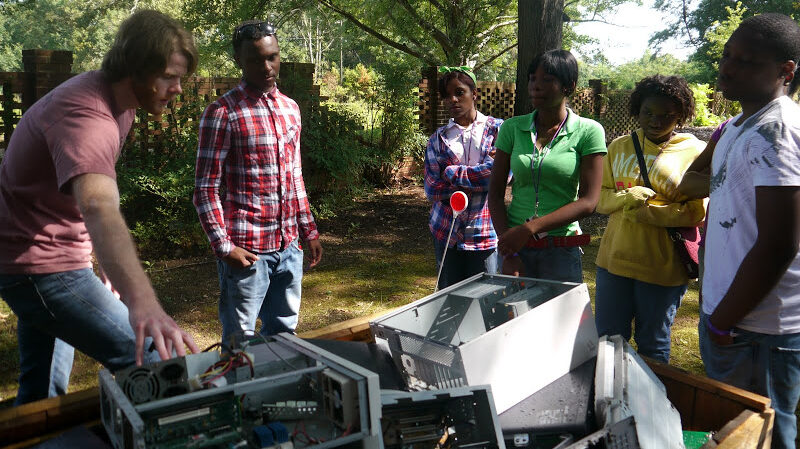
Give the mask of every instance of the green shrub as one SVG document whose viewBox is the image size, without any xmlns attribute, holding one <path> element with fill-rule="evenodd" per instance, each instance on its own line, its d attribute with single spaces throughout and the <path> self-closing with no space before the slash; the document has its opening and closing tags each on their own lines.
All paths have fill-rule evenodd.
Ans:
<svg viewBox="0 0 800 449">
<path fill-rule="evenodd" d="M 335 218 L 341 214 L 356 208 L 358 203 L 354 202 L 354 198 L 367 198 L 373 193 L 374 189 L 363 184 L 359 184 L 352 186 L 348 186 L 344 189 L 327 191 L 313 198 L 310 204 L 311 210 L 316 220 L 327 220 Z"/>
<path fill-rule="evenodd" d="M 121 207 L 142 256 L 148 258 L 178 257 L 202 253 L 208 250 L 208 241 L 201 227 L 192 201 L 197 145 L 197 120 L 204 106 L 196 101 L 184 103 L 166 116 L 166 127 L 150 121 L 149 125 L 161 129 L 161 137 L 153 142 L 151 148 L 143 148 L 135 142 L 128 142 L 123 152 L 117 171 L 121 200 Z M 140 115 L 139 120 L 147 120 L 146 115 Z"/>
<path fill-rule="evenodd" d="M 371 163 L 368 168 L 367 177 L 373 184 L 382 186 L 390 184 L 394 172 L 406 157 L 412 157 L 421 162 L 423 158 L 427 137 L 420 132 L 417 112 L 416 77 L 408 75 L 418 73 L 418 70 L 410 70 L 405 64 L 387 64 L 379 68 L 380 77 L 378 84 L 376 102 L 381 113 L 378 117 L 379 128 L 370 134 L 374 150 Z"/>
<path fill-rule="evenodd" d="M 709 107 L 713 90 L 708 84 L 691 84 L 690 87 L 693 93 L 695 104 L 694 118 L 692 122 L 692 126 L 715 126 L 722 122 L 724 119 L 712 113 Z"/>
<path fill-rule="evenodd" d="M 306 183 L 311 189 L 337 187 L 360 184 L 364 169 L 369 161 L 367 155 L 369 151 L 362 142 L 363 125 L 356 114 L 346 108 L 332 104 L 310 110 L 304 115 L 301 142 L 303 159 L 311 161 L 311 165 L 304 163 L 304 176 Z M 319 182 L 320 178 L 328 181 Z"/>
<path fill-rule="evenodd" d="M 407 67 L 388 64 L 378 71 L 361 65 L 344 71 L 343 86 L 346 90 L 347 101 L 333 101 L 325 103 L 322 108 L 303 111 L 303 133 L 301 141 L 304 163 L 304 177 L 310 190 L 317 191 L 324 187 L 350 191 L 361 188 L 365 185 L 384 186 L 390 184 L 395 171 L 407 156 L 413 156 L 421 161 L 426 139 L 420 132 L 416 112 L 416 79 L 408 74 L 418 72 Z M 332 71 L 326 82 L 328 91 L 335 91 L 337 86 Z"/>
</svg>

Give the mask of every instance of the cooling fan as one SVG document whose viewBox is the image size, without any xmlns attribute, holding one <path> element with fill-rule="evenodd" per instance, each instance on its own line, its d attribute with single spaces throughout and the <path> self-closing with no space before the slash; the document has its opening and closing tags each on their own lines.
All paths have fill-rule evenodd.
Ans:
<svg viewBox="0 0 800 449">
<path fill-rule="evenodd" d="M 356 427 L 359 421 L 358 400 L 358 396 L 354 382 L 350 379 L 330 369 L 327 369 L 322 372 L 322 377 L 323 409 L 327 417 L 343 429 Z"/>
<path fill-rule="evenodd" d="M 120 385 L 125 395 L 135 404 L 139 404 L 151 401 L 159 398 L 160 389 L 160 385 L 158 377 L 150 368 L 138 367 L 130 372 L 121 380 Z"/>
<path fill-rule="evenodd" d="M 191 389 L 188 383 L 187 368 L 183 358 L 176 358 L 140 367 L 135 366 L 115 372 L 116 380 L 125 395 L 133 404 L 141 404 L 155 400 L 189 393 Z"/>
</svg>

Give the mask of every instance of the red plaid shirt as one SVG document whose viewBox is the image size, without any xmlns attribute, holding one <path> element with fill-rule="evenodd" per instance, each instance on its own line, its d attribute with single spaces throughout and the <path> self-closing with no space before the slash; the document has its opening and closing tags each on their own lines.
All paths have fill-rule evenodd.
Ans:
<svg viewBox="0 0 800 449">
<path fill-rule="evenodd" d="M 207 107 L 200 120 L 195 192 L 193 200 L 202 226 L 216 255 L 222 258 L 231 252 L 234 245 L 261 254 L 281 250 L 299 236 L 302 240 L 313 240 L 319 237 L 309 206 L 301 170 L 300 151 L 301 118 L 298 106 L 295 102 L 275 89 L 265 94 L 251 88 L 244 81 Z M 224 193 L 220 192 L 220 184 L 224 183 Z"/>
</svg>

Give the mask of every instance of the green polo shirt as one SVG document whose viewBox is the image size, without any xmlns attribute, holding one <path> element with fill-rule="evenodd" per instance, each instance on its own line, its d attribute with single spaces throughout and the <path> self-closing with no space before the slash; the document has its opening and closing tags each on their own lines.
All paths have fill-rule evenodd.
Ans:
<svg viewBox="0 0 800 449">
<path fill-rule="evenodd" d="M 537 112 L 508 119 L 501 126 L 495 145 L 497 149 L 510 155 L 510 167 L 514 177 L 512 189 L 512 201 L 508 208 L 508 219 L 510 227 L 519 225 L 534 214 L 536 194 L 535 181 L 538 177 L 539 217 L 548 214 L 577 199 L 581 157 L 592 154 L 607 152 L 604 130 L 600 124 L 593 120 L 581 117 L 568 109 L 568 117 L 566 123 L 550 145 L 550 150 L 543 158 L 540 171 L 537 156 L 533 154 L 532 127 L 534 116 Z M 547 232 L 555 236 L 573 235 L 579 233 L 580 229 L 577 221 L 566 226 Z M 536 158 L 537 162 L 532 173 L 531 164 Z"/>
</svg>

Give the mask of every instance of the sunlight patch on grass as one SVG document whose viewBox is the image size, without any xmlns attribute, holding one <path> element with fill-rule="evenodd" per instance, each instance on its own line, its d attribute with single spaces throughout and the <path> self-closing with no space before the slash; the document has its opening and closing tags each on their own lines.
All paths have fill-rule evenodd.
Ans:
<svg viewBox="0 0 800 449">
<path fill-rule="evenodd" d="M 17 378 L 19 374 L 19 362 L 17 344 L 17 319 L 6 303 L 2 301 L 0 301 L 0 339 L 0 401 L 16 396 L 17 385 Z"/>
<path fill-rule="evenodd" d="M 298 332 L 315 329 L 353 318 L 390 310 L 432 293 L 435 281 L 435 275 L 432 259 L 432 252 L 405 254 L 390 253 L 374 250 L 354 256 L 352 263 L 311 271 L 304 276 L 303 297 Z"/>
<path fill-rule="evenodd" d="M 699 352 L 697 328 L 697 324 L 696 320 L 683 320 L 682 324 L 677 322 L 672 331 L 672 339 L 670 364 L 699 375 L 705 375 L 703 364 Z"/>
</svg>

